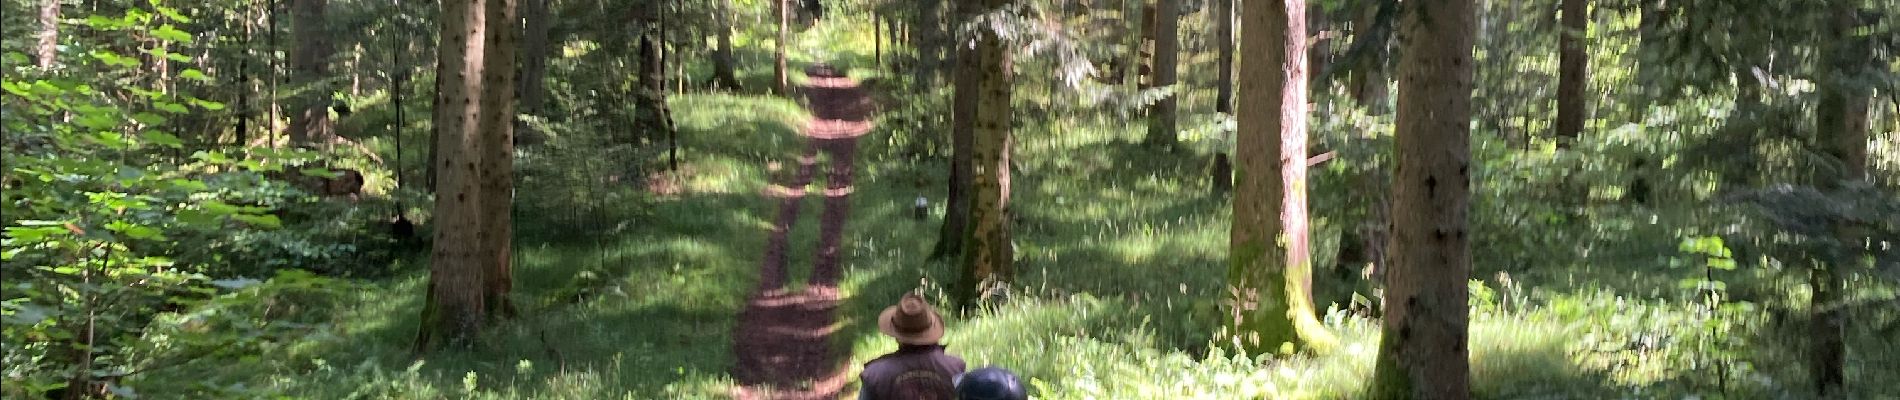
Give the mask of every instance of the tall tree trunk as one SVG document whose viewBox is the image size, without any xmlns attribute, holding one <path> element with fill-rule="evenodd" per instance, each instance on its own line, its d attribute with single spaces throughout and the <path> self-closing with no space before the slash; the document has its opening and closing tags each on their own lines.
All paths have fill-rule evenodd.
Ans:
<svg viewBox="0 0 1900 400">
<path fill-rule="evenodd" d="M 59 29 L 59 22 L 61 14 L 61 0 L 42 0 L 39 16 L 39 21 L 41 28 L 36 49 L 37 65 L 43 70 L 52 68 L 57 58 Z"/>
<path fill-rule="evenodd" d="M 920 87 L 935 87 L 938 75 L 943 71 L 942 40 L 941 16 L 942 0 L 915 0 L 919 23 L 912 28 L 916 30 L 915 47 L 917 54 L 917 64 L 912 70 L 914 83 Z"/>
<path fill-rule="evenodd" d="M 974 160 L 973 156 L 976 124 L 980 96 L 979 85 L 982 79 L 982 69 L 976 48 L 968 45 L 969 38 L 959 38 L 956 42 L 954 60 L 951 139 L 952 143 L 951 167 L 946 202 L 946 211 L 938 242 L 932 252 L 932 258 L 961 255 L 964 244 L 970 240 L 971 198 L 974 184 L 973 171 Z M 978 14 L 975 5 L 960 2 L 954 4 L 957 24 L 971 23 Z"/>
<path fill-rule="evenodd" d="M 1559 73 L 1557 114 L 1555 128 L 1559 146 L 1567 148 L 1580 136 L 1586 122 L 1586 93 L 1588 58 L 1583 42 L 1590 20 L 1588 0 L 1561 0 L 1562 28 L 1560 35 Z"/>
<path fill-rule="evenodd" d="M 1218 68 L 1217 87 L 1217 95 L 1215 106 L 1216 112 L 1229 114 L 1233 114 L 1233 101 L 1235 49 L 1233 22 L 1234 7 L 1237 0 L 1214 0 L 1213 14 L 1215 31 L 1214 39 L 1218 54 L 1217 59 Z"/>
<path fill-rule="evenodd" d="M 971 210 L 971 241 L 965 245 L 960 305 L 967 307 L 997 292 L 993 291 L 1013 278 L 1013 253 L 1007 205 L 1009 196 L 1009 152 L 1012 124 L 1010 60 L 999 33 L 988 27 L 980 30 L 974 56 L 980 74 L 972 153 L 973 187 Z M 981 12 L 988 13 L 1005 9 L 1013 0 L 983 0 Z"/>
<path fill-rule="evenodd" d="M 1307 49 L 1308 53 L 1307 84 L 1309 90 L 1317 90 L 1324 91 L 1326 87 L 1320 80 L 1326 78 L 1322 72 L 1327 70 L 1332 58 L 1331 45 L 1331 37 L 1327 31 L 1329 22 L 1325 7 L 1319 3 L 1308 3 L 1306 11 L 1307 32 L 1312 41 L 1312 45 Z"/>
<path fill-rule="evenodd" d="M 1323 352 L 1337 343 L 1318 321 L 1311 301 L 1311 267 L 1306 202 L 1307 140 L 1306 37 L 1304 0 L 1286 0 L 1251 4 L 1241 14 L 1242 42 L 1250 53 L 1261 57 L 1244 60 L 1239 90 L 1238 142 L 1236 148 L 1238 166 L 1229 253 L 1230 330 L 1249 352 L 1279 352 L 1307 346 Z"/>
<path fill-rule="evenodd" d="M 874 64 L 879 70 L 884 66 L 882 54 L 884 39 L 884 26 L 882 14 L 876 11 L 873 6 L 872 16 L 874 53 Z"/>
<path fill-rule="evenodd" d="M 1759 175 L 1756 157 L 1760 133 L 1756 123 L 1738 123 L 1728 125 L 1736 130 L 1728 133 L 1729 136 L 1735 138 L 1739 154 L 1732 155 L 1734 161 L 1720 170 L 1722 182 L 1730 190 L 1739 190 L 1753 185 L 1755 177 Z M 1734 72 L 1737 85 L 1737 92 L 1734 101 L 1735 118 L 1752 119 L 1757 118 L 1762 111 L 1762 86 L 1760 80 L 1756 78 L 1748 68 L 1741 68 Z"/>
<path fill-rule="evenodd" d="M 1154 77 L 1153 84 L 1155 88 L 1167 87 L 1175 84 L 1179 43 L 1178 22 L 1179 0 L 1157 0 L 1154 16 L 1155 41 L 1153 67 Z M 1176 126 L 1177 95 L 1169 95 L 1158 100 L 1149 109 L 1149 125 L 1146 140 L 1150 145 L 1171 148 L 1179 142 Z"/>
<path fill-rule="evenodd" d="M 299 93 L 294 104 L 296 111 L 288 134 L 293 145 L 306 147 L 321 143 L 327 143 L 334 135 L 334 122 L 329 117 L 329 106 L 332 101 L 328 83 L 330 77 L 327 64 L 333 52 L 326 14 L 327 0 L 292 0 L 293 33 L 297 40 L 291 55 L 291 62 Z"/>
<path fill-rule="evenodd" d="M 512 288 L 512 201 L 514 196 L 513 169 L 513 129 L 516 123 L 516 60 L 522 31 L 517 22 L 516 0 L 485 0 L 484 6 L 486 21 L 493 21 L 485 32 L 483 85 L 480 98 L 481 116 L 480 138 L 481 210 L 480 250 L 484 253 L 484 299 L 491 317 L 509 318 L 515 316 L 517 311 L 508 296 Z"/>
<path fill-rule="evenodd" d="M 418 351 L 426 351 L 442 345 L 465 346 L 479 333 L 489 317 L 486 275 L 492 253 L 484 251 L 484 203 L 488 198 L 483 191 L 481 155 L 484 139 L 481 129 L 484 74 L 487 63 L 484 58 L 486 1 L 506 0 L 443 0 L 440 21 L 441 42 L 438 47 L 437 92 L 433 121 L 438 141 L 437 192 L 434 215 L 435 236 L 431 257 L 429 292 L 423 312 L 416 346 Z"/>
<path fill-rule="evenodd" d="M 518 81 L 518 108 L 521 114 L 545 116 L 546 76 L 551 39 L 550 34 L 551 18 L 549 0 L 519 0 L 520 12 L 524 21 L 520 46 L 520 63 Z M 544 135 L 536 131 L 523 120 L 516 123 L 516 133 L 522 143 L 537 143 L 543 139 Z"/>
<path fill-rule="evenodd" d="M 1155 87 L 1153 79 L 1155 48 L 1157 41 L 1158 28 L 1156 15 L 1158 9 L 1153 3 L 1161 0 L 1140 0 L 1139 37 L 1136 48 L 1137 84 L 1137 88 L 1141 90 L 1149 89 Z"/>
<path fill-rule="evenodd" d="M 714 79 L 718 87 L 731 90 L 741 90 L 742 86 L 736 77 L 734 65 L 733 44 L 731 38 L 731 32 L 733 28 L 732 15 L 730 0 L 717 0 L 719 9 L 716 16 L 717 20 L 715 24 L 716 47 L 713 49 Z"/>
<path fill-rule="evenodd" d="M 1355 25 L 1355 36 L 1361 37 L 1354 40 L 1366 40 L 1367 49 L 1355 60 L 1357 64 L 1353 84 L 1353 94 L 1358 103 L 1366 107 L 1369 113 L 1375 115 L 1384 115 L 1388 113 L 1387 101 L 1390 95 L 1388 88 L 1387 63 L 1390 45 L 1389 35 L 1392 28 L 1381 21 L 1380 13 L 1388 7 L 1376 3 L 1389 0 L 1368 0 L 1359 19 Z"/>
<path fill-rule="evenodd" d="M 1869 46 L 1865 37 L 1855 37 L 1851 32 L 1864 27 L 1865 22 L 1854 4 L 1842 2 L 1834 6 L 1831 25 L 1824 30 L 1821 59 L 1828 64 L 1821 80 L 1821 99 L 1816 108 L 1817 127 L 1824 152 L 1839 165 L 1816 165 L 1815 185 L 1829 193 L 1840 193 L 1850 182 L 1867 180 L 1870 89 L 1852 82 L 1853 77 L 1861 76 L 1868 63 Z M 1821 398 L 1837 398 L 1844 395 L 1844 360 L 1847 352 L 1844 335 L 1847 314 L 1841 311 L 1845 279 L 1850 270 L 1862 268 L 1864 234 L 1861 228 L 1835 219 L 1832 229 L 1843 250 L 1818 263 L 1810 277 L 1811 290 L 1808 369 L 1817 395 Z"/>
<path fill-rule="evenodd" d="M 1470 122 L 1473 82 L 1474 0 L 1408 0 L 1408 11 L 1400 20 L 1399 94 L 1395 172 L 1393 176 L 1393 224 L 1380 349 L 1375 364 L 1371 397 L 1381 399 L 1460 399 L 1469 397 L 1467 280 L 1470 264 L 1468 208 L 1469 204 Z"/>
<path fill-rule="evenodd" d="M 778 6 L 779 16 L 777 37 L 775 49 L 775 88 L 779 94 L 789 95 L 790 91 L 786 53 L 790 34 L 789 28 L 791 11 L 791 0 L 778 0 Z"/>
</svg>

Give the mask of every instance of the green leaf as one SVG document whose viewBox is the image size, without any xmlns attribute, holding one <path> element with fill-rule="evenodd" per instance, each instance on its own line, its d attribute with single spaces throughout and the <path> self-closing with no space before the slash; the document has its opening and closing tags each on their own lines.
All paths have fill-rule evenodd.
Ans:
<svg viewBox="0 0 1900 400">
<path fill-rule="evenodd" d="M 63 227 L 6 227 L 5 232 L 8 237 L 25 242 L 40 242 L 49 237 L 65 236 L 71 232 Z"/>
<path fill-rule="evenodd" d="M 162 124 L 169 120 L 167 118 L 158 114 L 147 112 L 140 112 L 132 116 L 132 120 L 141 124 L 148 126 L 154 126 Z"/>
<path fill-rule="evenodd" d="M 148 131 L 140 134 L 142 139 L 150 143 L 161 146 L 172 148 L 181 148 L 183 144 L 182 140 L 174 135 L 161 132 Z"/>
<path fill-rule="evenodd" d="M 171 7 L 161 6 L 154 7 L 157 12 L 171 19 L 180 23 L 190 23 L 191 19 L 185 16 L 176 9 Z"/>
<path fill-rule="evenodd" d="M 193 98 L 189 100 L 189 102 L 199 107 L 209 111 L 222 111 L 226 106 L 223 103 Z"/>
<path fill-rule="evenodd" d="M 193 40 L 190 34 L 176 28 L 170 24 L 166 24 L 151 31 L 152 35 L 159 39 L 182 44 L 188 44 Z"/>
<path fill-rule="evenodd" d="M 179 74 L 179 78 L 189 79 L 201 82 L 209 82 L 213 80 L 212 78 L 199 69 L 187 69 Z"/>
<path fill-rule="evenodd" d="M 1711 268 L 1722 270 L 1733 270 L 1737 268 L 1737 264 L 1733 259 L 1727 258 L 1710 258 L 1707 264 Z"/>
<path fill-rule="evenodd" d="M 138 60 L 128 57 L 123 56 L 111 51 L 102 49 L 97 49 L 88 54 L 98 60 L 110 66 L 134 67 L 140 64 Z"/>
<path fill-rule="evenodd" d="M 333 179 L 341 176 L 340 174 L 325 168 L 316 167 L 314 168 L 304 168 L 300 170 L 304 175 L 329 179 Z"/>
<path fill-rule="evenodd" d="M 177 103 L 160 101 L 158 102 L 154 102 L 153 107 L 161 111 L 177 114 L 184 114 L 189 113 L 189 109 Z"/>
</svg>

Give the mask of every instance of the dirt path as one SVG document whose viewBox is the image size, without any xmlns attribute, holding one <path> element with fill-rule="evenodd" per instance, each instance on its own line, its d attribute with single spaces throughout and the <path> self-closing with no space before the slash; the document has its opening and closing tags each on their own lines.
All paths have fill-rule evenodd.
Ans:
<svg viewBox="0 0 1900 400">
<path fill-rule="evenodd" d="M 870 130 L 870 101 L 854 81 L 845 77 L 821 77 L 816 72 L 804 91 L 814 118 L 803 132 L 808 144 L 793 171 L 777 182 L 764 194 L 781 205 L 760 266 L 758 285 L 738 319 L 732 350 L 737 361 L 732 374 L 740 384 L 733 396 L 740 399 L 836 399 L 849 381 L 848 350 L 836 347 L 830 335 L 837 329 L 835 312 L 839 301 L 837 283 L 841 275 L 839 254 L 845 223 L 848 218 L 858 138 Z M 790 233 L 798 218 L 807 187 L 818 170 L 821 151 L 829 159 L 815 263 L 802 291 L 786 289 L 788 256 L 792 240 Z"/>
</svg>

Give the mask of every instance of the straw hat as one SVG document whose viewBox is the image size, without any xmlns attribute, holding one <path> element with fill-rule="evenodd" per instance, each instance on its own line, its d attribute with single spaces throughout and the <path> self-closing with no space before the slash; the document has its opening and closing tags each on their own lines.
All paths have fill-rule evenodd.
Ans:
<svg viewBox="0 0 1900 400">
<path fill-rule="evenodd" d="M 879 315 L 878 323 L 879 331 L 903 344 L 920 345 L 936 344 L 945 331 L 941 318 L 928 304 L 924 299 L 915 294 L 907 294 L 895 305 L 888 307 Z"/>
</svg>

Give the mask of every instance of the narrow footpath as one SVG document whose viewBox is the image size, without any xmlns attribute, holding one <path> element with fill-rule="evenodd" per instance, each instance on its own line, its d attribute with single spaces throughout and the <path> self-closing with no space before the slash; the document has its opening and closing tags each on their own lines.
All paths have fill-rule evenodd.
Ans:
<svg viewBox="0 0 1900 400">
<path fill-rule="evenodd" d="M 759 269 L 759 284 L 738 317 L 733 347 L 736 361 L 732 375 L 739 383 L 734 398 L 800 400 L 837 398 L 851 378 L 848 374 L 849 349 L 837 347 L 831 335 L 837 330 L 838 282 L 841 276 L 840 248 L 849 211 L 858 138 L 870 130 L 871 102 L 855 81 L 820 68 L 812 69 L 810 83 L 803 88 L 813 118 L 802 132 L 807 144 L 792 174 L 785 174 L 766 191 L 765 196 L 781 205 Z M 819 169 L 820 152 L 828 161 L 817 249 L 812 270 L 802 290 L 793 291 L 787 287 L 789 248 L 794 245 L 792 235 L 808 186 Z"/>
</svg>

